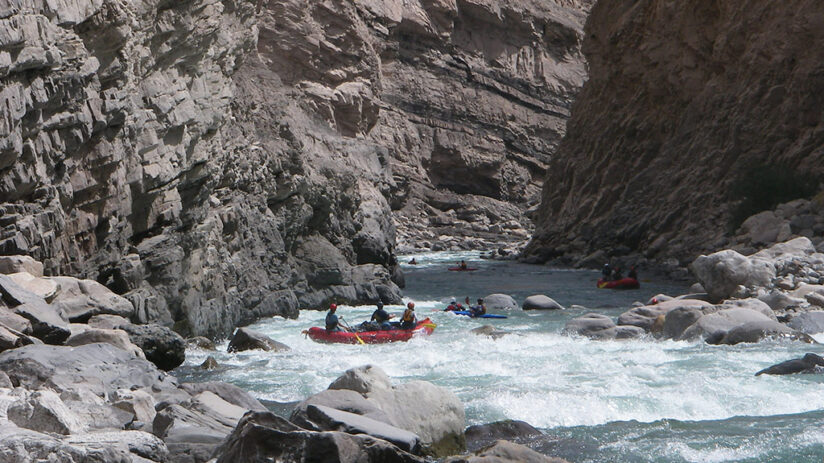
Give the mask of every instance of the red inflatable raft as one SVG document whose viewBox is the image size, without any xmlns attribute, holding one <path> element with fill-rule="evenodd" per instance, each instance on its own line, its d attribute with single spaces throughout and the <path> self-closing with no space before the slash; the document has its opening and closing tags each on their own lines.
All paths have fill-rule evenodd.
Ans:
<svg viewBox="0 0 824 463">
<path fill-rule="evenodd" d="M 619 280 L 609 280 L 599 279 L 597 283 L 597 287 L 603 289 L 636 289 L 640 288 L 640 284 L 637 279 L 627 277 Z"/>
<path fill-rule="evenodd" d="M 458 267 L 449 267 L 448 270 L 451 271 L 472 271 L 479 270 L 476 268 L 472 268 L 468 267 L 464 268 Z"/>
<path fill-rule="evenodd" d="M 355 333 L 342 331 L 334 331 L 330 332 L 321 327 L 310 327 L 305 333 L 314 341 L 324 343 L 336 343 L 359 344 L 358 337 L 366 344 L 374 344 L 387 343 L 401 341 L 407 341 L 417 334 L 429 335 L 433 332 L 436 325 L 427 318 L 418 322 L 415 328 L 408 330 L 399 330 L 373 331 L 359 332 Z"/>
</svg>

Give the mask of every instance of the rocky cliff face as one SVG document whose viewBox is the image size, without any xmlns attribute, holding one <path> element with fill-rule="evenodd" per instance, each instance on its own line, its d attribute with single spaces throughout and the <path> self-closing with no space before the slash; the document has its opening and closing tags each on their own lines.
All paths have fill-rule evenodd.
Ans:
<svg viewBox="0 0 824 463">
<path fill-rule="evenodd" d="M 259 48 L 262 64 L 277 76 L 296 105 L 324 129 L 311 129 L 320 146 L 333 146 L 339 161 L 355 166 L 388 199 L 395 213 L 399 248 L 484 248 L 483 238 L 495 242 L 524 240 L 531 225 L 523 213 L 536 202 L 545 166 L 563 134 L 570 103 L 586 76 L 579 48 L 585 15 L 591 4 L 589 0 L 556 2 L 467 0 L 357 1 L 334 0 L 311 2 L 271 0 L 263 3 Z M 358 153 L 371 153 L 369 165 L 357 165 Z"/>
<path fill-rule="evenodd" d="M 137 321 L 169 324 L 184 334 L 224 335 L 237 325 L 268 315 L 296 316 L 298 308 L 320 308 L 331 302 L 399 302 L 402 279 L 395 257 L 396 225 L 391 211 L 398 211 L 402 242 L 432 247 L 441 231 L 486 236 L 509 230 L 512 240 L 526 237 L 524 211 L 538 190 L 544 166 L 562 134 L 570 100 L 585 77 L 578 47 L 587 1 L 561 2 L 462 0 L 382 1 L 204 0 L 123 2 L 114 0 L 0 0 L 0 254 L 28 254 L 44 262 L 46 275 L 67 274 L 95 279 L 133 302 Z"/>
<path fill-rule="evenodd" d="M 601 2 L 593 9 L 587 24 L 584 51 L 590 66 L 590 78 L 575 104 L 567 135 L 548 169 L 539 216 L 539 226 L 528 252 L 540 260 L 562 255 L 598 257 L 601 265 L 605 256 L 640 252 L 658 261 L 676 257 L 683 266 L 697 254 L 726 246 L 732 233 L 746 216 L 795 198 L 815 194 L 824 171 L 824 123 L 822 116 L 824 63 L 819 45 L 824 42 L 824 7 L 818 2 L 721 1 L 704 3 L 650 0 Z M 813 226 L 796 227 L 796 233 L 813 233 Z"/>
</svg>

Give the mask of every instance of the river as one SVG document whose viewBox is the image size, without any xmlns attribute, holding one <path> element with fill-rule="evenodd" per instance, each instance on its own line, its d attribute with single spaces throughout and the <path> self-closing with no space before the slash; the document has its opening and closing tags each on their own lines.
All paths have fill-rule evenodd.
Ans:
<svg viewBox="0 0 824 463">
<path fill-rule="evenodd" d="M 732 346 L 713 346 L 700 342 L 681 342 L 652 340 L 594 341 L 560 334 L 565 323 L 572 318 L 592 311 L 616 317 L 637 301 L 646 301 L 657 293 L 684 294 L 686 286 L 641 275 L 642 289 L 625 291 L 595 289 L 598 272 L 533 266 L 513 262 L 481 260 L 476 252 L 415 254 L 418 265 L 403 265 L 406 277 L 405 300 L 415 301 L 418 317 L 428 316 L 438 325 L 433 335 L 388 345 L 330 345 L 314 343 L 300 333 L 304 328 L 323 325 L 324 311 L 302 311 L 298 320 L 275 318 L 260 321 L 251 327 L 293 348 L 284 354 L 251 351 L 227 355 L 225 342 L 214 352 L 187 350 L 187 361 L 176 373 L 184 381 L 221 380 L 236 384 L 261 399 L 280 403 L 298 401 L 324 389 L 347 368 L 368 364 L 379 365 L 397 383 L 419 378 L 450 389 L 464 402 L 468 426 L 510 418 L 525 421 L 546 432 L 546 437 L 533 443 L 533 447 L 576 463 L 594 462 L 821 462 L 824 457 L 824 380 L 821 375 L 753 376 L 759 369 L 811 352 L 822 353 L 817 346 L 780 341 Z M 507 319 L 471 319 L 440 311 L 452 297 L 477 299 L 492 293 L 511 294 L 519 303 L 530 294 L 546 294 L 568 308 L 562 311 L 532 312 L 512 311 Z M 338 312 L 352 325 L 368 318 L 375 307 L 339 307 Z M 489 323 L 513 333 L 495 340 L 469 333 L 470 328 Z M 463 258 L 477 272 L 449 272 L 445 268 Z M 209 372 L 196 368 L 211 354 L 222 367 Z M 386 306 L 390 312 L 401 313 L 402 306 Z"/>
</svg>

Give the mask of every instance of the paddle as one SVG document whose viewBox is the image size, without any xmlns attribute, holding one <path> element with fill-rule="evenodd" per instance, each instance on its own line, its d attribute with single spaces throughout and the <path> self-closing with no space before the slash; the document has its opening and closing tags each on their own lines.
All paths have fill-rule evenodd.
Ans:
<svg viewBox="0 0 824 463">
<path fill-rule="evenodd" d="M 365 343 L 360 337 L 357 333 L 348 323 L 344 323 L 343 317 L 341 316 L 340 315 L 339 320 L 343 325 L 347 329 L 354 334 L 357 340 L 360 344 L 365 345 Z"/>
</svg>

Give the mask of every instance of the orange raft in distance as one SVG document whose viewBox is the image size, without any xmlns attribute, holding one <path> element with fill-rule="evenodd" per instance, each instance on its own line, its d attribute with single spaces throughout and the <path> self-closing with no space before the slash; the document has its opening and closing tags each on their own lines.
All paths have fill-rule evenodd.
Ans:
<svg viewBox="0 0 824 463">
<path fill-rule="evenodd" d="M 304 332 L 314 341 L 322 343 L 335 343 L 356 344 L 360 344 L 359 337 L 365 344 L 377 344 L 401 341 L 407 341 L 416 335 L 431 335 L 436 325 L 428 318 L 418 322 L 415 328 L 407 330 L 400 329 L 358 332 L 357 333 L 342 331 L 328 331 L 324 328 L 320 327 L 312 327 Z"/>
<path fill-rule="evenodd" d="M 601 289 L 636 289 L 640 288 L 640 284 L 637 279 L 627 277 L 622 279 L 616 280 L 605 280 L 602 278 L 597 281 L 597 287 Z"/>
</svg>

